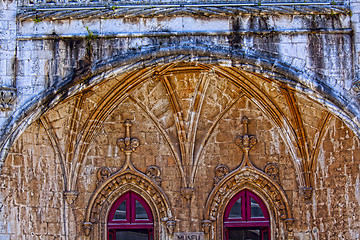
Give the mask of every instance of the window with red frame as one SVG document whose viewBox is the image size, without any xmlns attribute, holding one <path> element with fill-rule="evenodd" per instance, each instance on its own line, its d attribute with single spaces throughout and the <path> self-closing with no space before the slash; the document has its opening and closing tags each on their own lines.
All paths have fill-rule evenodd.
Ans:
<svg viewBox="0 0 360 240">
<path fill-rule="evenodd" d="M 257 195 L 252 192 L 248 190 L 243 190 L 233 197 L 230 201 L 228 205 L 225 210 L 224 219 L 224 238 L 227 240 L 270 240 L 270 227 L 269 214 L 267 209 L 264 203 Z"/>
<path fill-rule="evenodd" d="M 110 211 L 108 218 L 108 222 L 107 226 L 108 232 L 108 240 L 123 240 L 127 239 L 136 240 L 153 240 L 154 236 L 153 231 L 154 227 L 153 218 L 151 210 L 149 206 L 143 198 L 137 194 L 133 192 L 128 192 L 120 197 L 113 205 Z"/>
</svg>

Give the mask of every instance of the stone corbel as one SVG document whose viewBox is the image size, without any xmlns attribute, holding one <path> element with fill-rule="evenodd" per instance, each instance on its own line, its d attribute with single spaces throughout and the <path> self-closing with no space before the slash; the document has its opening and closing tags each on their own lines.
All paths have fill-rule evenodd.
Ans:
<svg viewBox="0 0 360 240">
<path fill-rule="evenodd" d="M 211 223 L 213 223 L 209 220 L 203 220 L 202 223 L 202 227 L 204 234 L 209 234 L 211 226 Z"/>
<path fill-rule="evenodd" d="M 78 192 L 74 191 L 65 191 L 64 194 L 65 199 L 68 204 L 71 205 L 74 203 L 78 195 Z"/>
<path fill-rule="evenodd" d="M 194 188 L 186 187 L 185 188 L 181 188 L 181 195 L 189 202 L 190 202 L 195 190 Z"/>
<path fill-rule="evenodd" d="M 166 226 L 169 233 L 171 235 L 173 234 L 175 230 L 176 222 L 173 220 L 171 219 L 166 221 Z"/>
<path fill-rule="evenodd" d="M 285 222 L 288 234 L 288 239 L 290 240 L 294 239 L 294 231 L 293 233 L 294 228 L 294 224 L 295 220 L 292 218 L 288 219 L 285 219 Z"/>
<path fill-rule="evenodd" d="M 300 188 L 300 192 L 303 196 L 305 200 L 306 201 L 307 201 L 311 200 L 313 191 L 313 188 L 311 187 L 302 187 L 304 188 Z"/>
<path fill-rule="evenodd" d="M 3 86 L 0 86 L 0 110 L 3 111 L 7 111 L 12 109 L 12 105 L 15 100 L 17 96 L 16 92 L 16 88 Z"/>
<path fill-rule="evenodd" d="M 90 222 L 84 222 L 83 225 L 84 232 L 86 236 L 89 236 L 91 232 L 92 228 L 92 225 L 94 225 Z"/>
</svg>

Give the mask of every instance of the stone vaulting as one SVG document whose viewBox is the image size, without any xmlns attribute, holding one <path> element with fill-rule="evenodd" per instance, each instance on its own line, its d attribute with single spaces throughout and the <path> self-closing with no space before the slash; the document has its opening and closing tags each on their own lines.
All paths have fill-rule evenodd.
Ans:
<svg viewBox="0 0 360 240">
<path fill-rule="evenodd" d="M 359 27 L 360 5 L 356 2 L 251 2 L 235 1 L 173 2 L 33 1 L 0 0 L 0 115 L 0 164 L 0 239 L 98 239 L 118 239 L 124 230 L 140 228 L 132 218 L 121 228 L 112 227 L 110 216 L 122 211 L 113 208 L 121 197 L 131 193 L 151 216 L 147 239 L 187 239 L 206 240 L 246 239 L 231 235 L 237 231 L 261 231 L 262 239 L 360 239 L 360 136 Z M 247 220 L 236 223 L 226 223 L 229 207 L 237 196 L 249 196 L 265 212 L 263 222 Z M 241 211 L 252 213 L 253 201 L 251 207 L 242 203 Z M 127 202 L 126 216 L 137 213 Z"/>
</svg>

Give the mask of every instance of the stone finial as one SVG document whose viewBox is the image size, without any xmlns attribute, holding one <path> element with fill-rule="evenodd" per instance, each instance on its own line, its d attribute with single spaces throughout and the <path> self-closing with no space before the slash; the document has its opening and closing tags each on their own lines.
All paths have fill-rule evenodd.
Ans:
<svg viewBox="0 0 360 240">
<path fill-rule="evenodd" d="M 131 138 L 131 134 L 130 129 L 132 125 L 130 120 L 128 119 L 124 121 L 125 132 L 125 136 L 124 138 L 120 138 L 117 140 L 117 144 L 121 151 L 125 153 L 125 158 L 126 156 L 125 162 L 122 168 L 122 170 L 127 169 L 135 170 L 134 166 L 132 165 L 131 158 L 131 154 L 137 149 L 140 144 L 139 140 L 135 138 Z"/>
<path fill-rule="evenodd" d="M 124 123 L 125 129 L 125 138 L 121 138 L 117 140 L 117 145 L 119 146 L 120 150 L 126 153 L 131 153 L 135 151 L 139 145 L 139 140 L 135 138 L 131 138 L 130 129 L 132 125 L 130 120 L 127 119 Z"/>
<path fill-rule="evenodd" d="M 166 221 L 166 226 L 169 233 L 171 235 L 173 234 L 175 230 L 176 222 L 174 220 L 170 219 L 171 220 Z"/>
<path fill-rule="evenodd" d="M 146 175 L 155 182 L 159 185 L 160 185 L 162 180 L 161 177 L 161 172 L 159 167 L 152 165 L 154 166 L 149 166 L 146 171 Z"/>
<path fill-rule="evenodd" d="M 229 168 L 225 165 L 221 165 L 223 164 L 219 165 L 215 168 L 215 175 L 214 179 L 215 183 L 216 184 L 222 180 L 229 172 Z"/>
<path fill-rule="evenodd" d="M 237 146 L 241 148 L 244 153 L 244 155 L 242 163 L 240 167 L 240 168 L 247 167 L 245 166 L 253 167 L 253 166 L 250 161 L 249 154 L 250 149 L 257 143 L 257 141 L 256 137 L 252 135 L 248 135 L 248 125 L 250 121 L 249 120 L 245 115 L 242 120 L 242 124 L 244 124 L 244 135 L 242 136 L 237 136 L 234 141 Z"/>
<path fill-rule="evenodd" d="M 203 220 L 202 223 L 202 227 L 205 234 L 208 234 L 210 231 L 211 225 L 211 221 L 209 220 Z"/>
<path fill-rule="evenodd" d="M 68 204 L 71 205 L 73 204 L 78 196 L 78 192 L 76 191 L 65 191 L 64 194 L 65 199 Z"/>
<path fill-rule="evenodd" d="M 83 225 L 84 232 L 86 236 L 89 236 L 91 232 L 92 228 L 92 225 L 94 225 L 90 222 L 84 222 Z"/>
<path fill-rule="evenodd" d="M 15 88 L 2 86 L 1 88 L 0 86 L 0 110 L 2 111 L 6 111 L 11 110 L 12 104 L 15 101 L 16 97 L 16 90 Z"/>
</svg>

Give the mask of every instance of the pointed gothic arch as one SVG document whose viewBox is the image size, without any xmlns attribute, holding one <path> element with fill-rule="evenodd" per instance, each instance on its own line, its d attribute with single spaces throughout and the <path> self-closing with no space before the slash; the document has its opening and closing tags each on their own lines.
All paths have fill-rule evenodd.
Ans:
<svg viewBox="0 0 360 240">
<path fill-rule="evenodd" d="M 141 196 L 146 203 L 150 207 L 153 218 L 155 239 L 162 233 L 167 233 L 172 234 L 175 226 L 169 200 L 162 189 L 157 185 L 158 184 L 145 175 L 132 169 L 120 170 L 115 173 L 99 185 L 97 189 L 92 196 L 87 206 L 84 221 L 84 233 L 87 239 L 107 239 L 107 222 L 111 207 L 119 198 L 121 196 L 129 192 L 133 192 Z"/>
<path fill-rule="evenodd" d="M 204 231 L 209 239 L 223 239 L 223 223 L 225 210 L 232 198 L 241 191 L 246 189 L 256 194 L 265 204 L 269 213 L 272 239 L 274 239 L 275 233 L 281 229 L 287 232 L 287 239 L 293 239 L 292 225 L 294 221 L 290 205 L 285 193 L 279 184 L 277 183 L 264 173 L 252 167 L 246 167 L 237 169 L 230 173 L 219 182 L 217 183 L 207 199 L 203 224 Z"/>
</svg>

